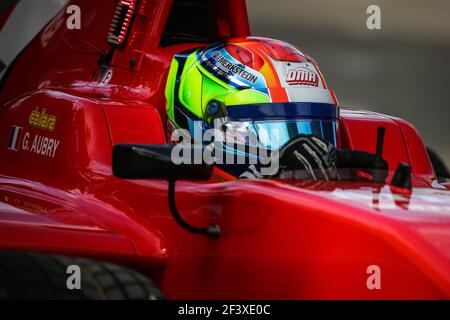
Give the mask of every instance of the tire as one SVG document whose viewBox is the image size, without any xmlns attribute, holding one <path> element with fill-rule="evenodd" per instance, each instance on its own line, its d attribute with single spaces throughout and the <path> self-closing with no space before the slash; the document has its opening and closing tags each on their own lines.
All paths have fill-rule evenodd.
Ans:
<svg viewBox="0 0 450 320">
<path fill-rule="evenodd" d="M 427 147 L 427 152 L 428 154 L 433 167 L 436 175 L 439 181 L 445 181 L 446 179 L 450 179 L 450 174 L 448 169 L 446 165 L 440 156 L 434 151 L 431 148 Z"/>
<path fill-rule="evenodd" d="M 0 252 L 0 299 L 41 299 L 84 300 L 105 299 L 120 300 L 124 299 L 151 300 L 162 299 L 162 295 L 153 283 L 145 276 L 131 269 L 114 264 L 86 259 L 51 254 L 20 252 Z M 81 288 L 70 290 L 67 284 L 74 271 L 68 272 L 68 267 L 72 265 L 79 266 Z"/>
</svg>

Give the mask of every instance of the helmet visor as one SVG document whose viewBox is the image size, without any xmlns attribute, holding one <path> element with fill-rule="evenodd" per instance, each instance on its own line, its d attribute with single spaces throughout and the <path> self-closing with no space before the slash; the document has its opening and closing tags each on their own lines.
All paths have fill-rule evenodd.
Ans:
<svg viewBox="0 0 450 320">
<path fill-rule="evenodd" d="M 222 125 L 224 133 L 224 139 L 227 144 L 239 144 L 248 145 L 254 147 L 261 147 L 270 150 L 277 150 L 281 148 L 290 141 L 303 134 L 307 135 L 311 134 L 329 142 L 336 146 L 336 141 L 337 121 L 333 119 L 326 120 L 312 119 L 289 119 L 285 120 L 269 120 L 245 121 L 241 122 L 235 121 L 227 122 Z"/>
<path fill-rule="evenodd" d="M 314 135 L 337 146 L 338 107 L 332 104 L 312 103 L 265 103 L 261 104 L 237 105 L 224 107 L 218 112 L 218 116 L 210 121 L 197 122 L 203 130 L 214 127 L 223 133 L 219 137 L 215 137 L 216 149 L 227 154 L 232 154 L 246 158 L 245 163 L 224 163 L 219 167 L 237 176 L 248 168 L 248 161 L 252 158 L 262 162 L 272 151 L 281 149 L 286 144 L 300 135 Z"/>
<path fill-rule="evenodd" d="M 224 137 L 226 142 L 234 142 L 238 144 L 244 144 L 252 146 L 259 146 L 271 150 L 277 150 L 296 137 L 302 134 L 308 135 L 309 134 L 315 135 L 331 143 L 336 146 L 336 140 L 338 109 L 336 105 L 321 103 L 265 103 L 261 104 L 253 104 L 229 106 L 221 110 L 216 109 L 218 115 L 217 119 L 213 121 L 216 129 L 220 123 L 220 127 L 225 133 Z"/>
</svg>

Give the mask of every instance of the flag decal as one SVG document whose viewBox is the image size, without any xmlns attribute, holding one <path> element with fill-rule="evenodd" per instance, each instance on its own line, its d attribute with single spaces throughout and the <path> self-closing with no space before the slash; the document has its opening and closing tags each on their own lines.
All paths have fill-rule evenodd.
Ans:
<svg viewBox="0 0 450 320">
<path fill-rule="evenodd" d="M 10 139 L 9 140 L 8 149 L 16 151 L 18 150 L 17 145 L 17 143 L 19 139 L 23 128 L 18 126 L 13 125 L 11 131 Z"/>
</svg>

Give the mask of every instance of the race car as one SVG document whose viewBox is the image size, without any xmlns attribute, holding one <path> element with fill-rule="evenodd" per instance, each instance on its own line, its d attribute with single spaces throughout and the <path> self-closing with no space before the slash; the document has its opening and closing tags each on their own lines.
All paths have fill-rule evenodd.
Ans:
<svg viewBox="0 0 450 320">
<path fill-rule="evenodd" d="M 437 156 L 428 151 L 415 127 L 403 119 L 368 111 L 344 108 L 328 85 L 316 61 L 298 48 L 283 41 L 251 36 L 245 0 L 166 0 L 111 0 L 93 1 L 56 1 L 55 15 L 37 29 L 21 48 L 0 38 L 3 53 L 0 86 L 0 298 L 173 299 L 450 299 L 450 188 L 448 171 Z M 0 12 L 0 29 L 12 39 L 22 34 L 20 20 L 36 1 L 6 1 Z M 217 162 L 220 153 L 229 155 L 243 162 Z M 189 151 L 187 158 L 175 159 L 176 150 Z M 205 142 L 201 139 L 207 132 L 220 135 Z M 276 154 L 276 170 L 264 170 L 270 167 Z"/>
</svg>

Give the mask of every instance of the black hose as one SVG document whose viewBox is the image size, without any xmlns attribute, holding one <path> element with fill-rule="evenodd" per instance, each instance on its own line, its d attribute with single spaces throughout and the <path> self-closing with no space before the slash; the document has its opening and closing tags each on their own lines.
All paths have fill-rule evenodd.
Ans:
<svg viewBox="0 0 450 320">
<path fill-rule="evenodd" d="M 182 217 L 176 207 L 175 198 L 175 180 L 170 178 L 169 182 L 168 195 L 168 199 L 169 207 L 173 216 L 175 220 L 181 227 L 190 232 L 195 234 L 208 235 L 206 236 L 217 238 L 221 233 L 220 226 L 216 225 L 209 225 L 205 228 L 201 228 L 193 226 L 186 222 Z"/>
</svg>

